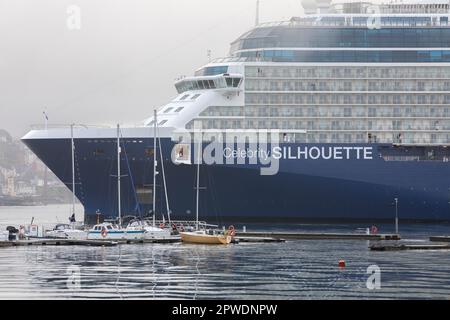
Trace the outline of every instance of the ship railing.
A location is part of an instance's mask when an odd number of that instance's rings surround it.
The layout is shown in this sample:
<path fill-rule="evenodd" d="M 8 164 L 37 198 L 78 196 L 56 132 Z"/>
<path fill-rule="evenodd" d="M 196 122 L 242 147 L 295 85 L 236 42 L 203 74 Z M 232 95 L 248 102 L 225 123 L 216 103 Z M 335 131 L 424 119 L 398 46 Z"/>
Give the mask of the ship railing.
<path fill-rule="evenodd" d="M 276 21 L 261 23 L 255 28 L 261 28 L 285 26 L 338 26 L 345 27 L 364 26 L 367 24 L 361 24 L 356 21 L 353 21 L 353 18 L 371 18 L 373 15 L 365 13 L 345 14 L 338 14 L 314 15 L 309 15 L 305 17 L 293 17 L 292 19 L 283 21 Z M 449 26 L 448 20 L 442 20 L 439 18 L 450 18 L 450 14 L 446 11 L 441 13 L 384 13 L 376 14 L 377 17 L 384 18 L 425 18 L 420 20 L 413 20 L 409 21 L 405 20 L 397 21 L 387 21 L 383 19 L 380 21 L 382 27 L 442 27 L 444 28 Z M 429 21 L 424 19 L 429 17 Z"/>
<path fill-rule="evenodd" d="M 246 62 L 248 61 L 247 57 L 220 57 L 222 58 L 217 58 L 212 61 L 211 63 L 220 63 L 237 62 Z"/>
<path fill-rule="evenodd" d="M 70 129 L 72 125 L 72 124 L 71 124 L 34 124 L 30 125 L 31 130 L 37 130 L 56 129 Z M 94 128 L 103 129 L 114 128 L 114 126 L 110 125 L 99 125 L 79 124 L 73 124 L 75 128 L 84 128 L 88 129 L 91 128 L 96 129 Z"/>
<path fill-rule="evenodd" d="M 221 63 L 240 62 L 272 62 L 274 61 L 274 57 L 229 57 L 227 58 L 219 58 L 212 61 L 211 63 Z"/>

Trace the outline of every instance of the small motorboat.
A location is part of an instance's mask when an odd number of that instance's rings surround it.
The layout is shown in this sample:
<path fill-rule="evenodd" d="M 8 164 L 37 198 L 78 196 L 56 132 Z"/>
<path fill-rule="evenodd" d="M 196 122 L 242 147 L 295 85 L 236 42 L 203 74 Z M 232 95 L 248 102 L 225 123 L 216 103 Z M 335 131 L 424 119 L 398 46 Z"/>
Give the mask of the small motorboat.
<path fill-rule="evenodd" d="M 84 231 L 76 229 L 72 226 L 68 224 L 57 224 L 54 228 L 53 230 L 45 232 L 45 236 L 51 238 L 65 239 L 84 240 L 87 238 L 87 233 Z"/>
<path fill-rule="evenodd" d="M 234 229 L 230 229 L 224 233 L 220 233 L 216 230 L 199 230 L 188 232 L 180 232 L 181 240 L 186 243 L 201 244 L 221 245 L 225 245 L 230 244 L 234 236 Z"/>
<path fill-rule="evenodd" d="M 145 230 L 141 228 L 140 229 L 130 228 L 121 228 L 111 223 L 104 223 L 93 226 L 93 228 L 88 231 L 88 240 L 143 240 L 144 238 Z"/>
<path fill-rule="evenodd" d="M 0 231 L 0 241 L 8 241 L 10 240 L 10 236 L 11 234 L 9 230 L 5 230 L 7 231 Z"/>

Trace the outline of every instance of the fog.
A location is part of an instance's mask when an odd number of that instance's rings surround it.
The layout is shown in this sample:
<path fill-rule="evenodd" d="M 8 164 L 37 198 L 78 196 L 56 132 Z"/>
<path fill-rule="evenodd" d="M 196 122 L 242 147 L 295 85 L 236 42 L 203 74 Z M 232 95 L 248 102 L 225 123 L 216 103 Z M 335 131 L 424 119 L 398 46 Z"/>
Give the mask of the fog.
<path fill-rule="evenodd" d="M 208 61 L 207 51 L 211 50 L 213 58 L 227 56 L 231 43 L 255 24 L 256 0 L 47 0 L 0 0 L 0 128 L 7 129 L 14 137 L 20 137 L 28 131 L 31 125 L 44 123 L 43 110 L 49 115 L 49 125 L 76 123 L 91 124 L 111 124 L 119 122 L 130 125 L 140 125 L 143 119 L 151 115 L 152 109 L 168 102 L 176 93 L 173 85 L 176 78 L 182 75 L 190 75 Z M 261 0 L 260 22 L 288 19 L 303 12 L 299 0 Z M 66 11 L 73 4 L 81 9 L 80 29 L 68 27 L 68 21 L 74 16 Z"/>

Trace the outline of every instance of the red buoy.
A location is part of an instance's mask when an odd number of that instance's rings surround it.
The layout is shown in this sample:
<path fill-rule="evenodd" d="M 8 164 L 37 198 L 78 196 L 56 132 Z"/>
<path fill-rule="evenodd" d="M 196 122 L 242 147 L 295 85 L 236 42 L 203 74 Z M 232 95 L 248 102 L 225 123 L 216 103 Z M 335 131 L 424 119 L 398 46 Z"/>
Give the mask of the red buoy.
<path fill-rule="evenodd" d="M 338 264 L 340 268 L 345 268 L 346 267 L 346 263 L 345 260 L 340 260 Z"/>

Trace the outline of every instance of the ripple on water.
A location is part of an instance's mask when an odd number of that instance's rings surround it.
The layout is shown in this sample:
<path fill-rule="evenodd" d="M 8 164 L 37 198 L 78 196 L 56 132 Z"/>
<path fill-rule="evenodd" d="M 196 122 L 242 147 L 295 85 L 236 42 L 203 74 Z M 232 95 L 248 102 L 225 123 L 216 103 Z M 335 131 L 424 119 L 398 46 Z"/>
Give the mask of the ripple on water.
<path fill-rule="evenodd" d="M 132 245 L 108 248 L 70 247 L 31 247 L 5 248 L 0 251 L 0 298 L 55 298 L 146 299 L 238 299 L 242 298 L 257 299 L 267 298 L 278 299 L 348 299 L 357 297 L 370 299 L 401 298 L 450 298 L 450 260 L 448 252 L 400 252 L 378 253 L 367 251 L 367 242 L 336 241 L 332 242 L 298 241 L 281 244 L 251 244 L 216 247 L 182 245 Z M 377 291 L 367 290 L 367 266 L 377 264 L 381 268 L 382 289 Z M 80 288 L 68 289 L 68 271 L 75 266 L 80 272 Z M 339 259 L 347 260 L 347 268 L 341 270 L 336 266 Z"/>
<path fill-rule="evenodd" d="M 290 241 L 283 244 L 244 244 L 216 247 L 179 244 L 163 245 L 131 245 L 107 248 L 79 247 L 21 247 L 0 249 L 0 299 L 22 298 L 21 299 L 203 299 L 349 299 L 355 298 L 370 299 L 396 299 L 407 298 L 450 299 L 450 256 L 448 251 L 372 252 L 368 250 L 369 241 Z M 422 242 L 430 235 L 450 234 L 450 226 L 420 225 L 401 226 L 403 238 L 418 239 Z M 325 232 L 348 231 L 361 226 L 310 225 L 270 226 L 256 225 L 247 227 L 252 230 L 272 228 L 281 231 L 317 231 Z M 381 269 L 381 290 L 370 290 L 366 288 L 367 268 L 371 265 L 378 265 Z M 80 270 L 80 287 L 73 286 L 68 280 L 72 270 Z M 347 261 L 346 269 L 338 269 L 337 262 L 342 259 Z M 388 233 L 392 226 L 379 226 Z M 36 209 L 29 213 L 36 216 Z M 13 222 L 8 215 L 7 223 Z M 21 219 L 27 215 L 20 213 Z M 0 209 L 0 222 L 3 216 Z M 54 217 L 55 211 L 49 219 Z"/>

